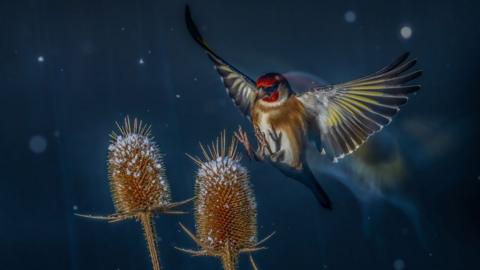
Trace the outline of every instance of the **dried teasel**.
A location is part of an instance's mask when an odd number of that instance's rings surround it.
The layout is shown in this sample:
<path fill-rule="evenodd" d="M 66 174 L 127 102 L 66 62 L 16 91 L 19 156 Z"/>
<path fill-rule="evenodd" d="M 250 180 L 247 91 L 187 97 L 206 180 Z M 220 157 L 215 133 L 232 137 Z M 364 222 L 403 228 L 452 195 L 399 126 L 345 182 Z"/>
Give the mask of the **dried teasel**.
<path fill-rule="evenodd" d="M 237 268 L 238 257 L 242 253 L 249 253 L 252 266 L 256 269 L 251 253 L 266 248 L 261 246 L 272 234 L 260 242 L 257 241 L 257 222 L 256 203 L 249 180 L 248 172 L 240 163 L 241 158 L 237 151 L 237 141 L 233 138 L 227 150 L 225 132 L 211 146 L 205 147 L 200 143 L 204 158 L 189 156 L 199 167 L 196 177 L 195 190 L 195 210 L 196 236 L 180 223 L 181 228 L 192 238 L 201 249 L 193 250 L 176 248 L 195 256 L 215 256 L 221 258 L 224 270 L 233 270 Z"/>
<path fill-rule="evenodd" d="M 150 127 L 135 119 L 132 124 L 127 116 L 122 127 L 117 123 L 120 134 L 113 132 L 111 136 L 111 143 L 108 148 L 108 166 L 110 186 L 116 213 L 108 216 L 78 215 L 83 217 L 106 220 L 113 222 L 134 218 L 142 223 L 153 267 L 156 270 L 160 270 L 153 217 L 157 214 L 181 214 L 185 212 L 175 210 L 175 208 L 188 202 L 192 199 L 174 203 L 171 202 L 170 190 L 165 173 L 165 168 L 162 162 L 162 156 L 150 133 Z"/>

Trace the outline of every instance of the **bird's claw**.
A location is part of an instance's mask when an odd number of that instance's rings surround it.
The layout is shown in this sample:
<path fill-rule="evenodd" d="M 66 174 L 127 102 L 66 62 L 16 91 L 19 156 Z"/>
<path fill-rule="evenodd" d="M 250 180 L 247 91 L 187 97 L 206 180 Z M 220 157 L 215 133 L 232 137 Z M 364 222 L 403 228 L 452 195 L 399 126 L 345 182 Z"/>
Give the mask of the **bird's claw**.
<path fill-rule="evenodd" d="M 285 154 L 285 151 L 281 149 L 282 134 L 281 132 L 277 132 L 276 129 L 272 128 L 272 129 L 268 131 L 269 135 L 269 136 L 274 143 L 274 146 L 275 150 L 272 150 L 269 146 L 269 157 L 270 161 L 276 163 L 283 159 Z"/>
<path fill-rule="evenodd" d="M 284 159 L 285 151 L 283 150 L 279 150 L 281 151 L 278 151 L 274 153 L 272 153 L 269 157 L 272 162 L 276 163 Z"/>
<path fill-rule="evenodd" d="M 269 130 L 269 135 L 272 140 L 273 140 L 275 147 L 275 152 L 279 152 L 281 148 L 282 133 L 281 132 L 277 132 L 276 129 L 272 128 L 273 129 Z"/>

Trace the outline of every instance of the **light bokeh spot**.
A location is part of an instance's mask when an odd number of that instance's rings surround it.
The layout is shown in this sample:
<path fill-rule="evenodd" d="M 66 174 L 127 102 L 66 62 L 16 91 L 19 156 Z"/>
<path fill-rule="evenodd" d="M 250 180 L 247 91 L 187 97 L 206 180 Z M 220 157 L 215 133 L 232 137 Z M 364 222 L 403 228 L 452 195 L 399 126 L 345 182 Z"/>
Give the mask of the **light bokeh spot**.
<path fill-rule="evenodd" d="M 410 39 L 412 35 L 413 31 L 412 31 L 411 27 L 407 26 L 403 26 L 400 30 L 400 35 L 401 33 L 402 38 L 406 39 Z"/>
<path fill-rule="evenodd" d="M 29 146 L 31 151 L 34 153 L 38 154 L 42 153 L 46 150 L 47 146 L 47 142 L 46 138 L 40 135 L 34 135 L 36 136 L 32 136 L 29 142 Z"/>
<path fill-rule="evenodd" d="M 353 11 L 349 10 L 345 12 L 344 17 L 345 21 L 349 23 L 352 23 L 356 21 L 356 13 Z"/>
<path fill-rule="evenodd" d="M 405 267 L 405 263 L 402 259 L 398 259 L 394 261 L 393 266 L 395 270 L 403 270 Z"/>

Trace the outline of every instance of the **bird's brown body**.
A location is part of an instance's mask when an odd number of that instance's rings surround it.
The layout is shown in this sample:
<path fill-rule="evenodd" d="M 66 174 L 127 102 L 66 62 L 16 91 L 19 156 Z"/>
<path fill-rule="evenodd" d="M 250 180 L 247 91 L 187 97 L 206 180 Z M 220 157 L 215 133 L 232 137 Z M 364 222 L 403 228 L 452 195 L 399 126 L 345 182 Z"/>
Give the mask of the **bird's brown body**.
<path fill-rule="evenodd" d="M 302 166 L 303 160 L 302 153 L 304 153 L 305 144 L 310 121 L 304 106 L 295 96 L 290 96 L 281 104 L 277 105 L 273 105 L 262 100 L 257 101 L 252 108 L 252 119 L 253 125 L 259 128 L 264 134 L 268 134 L 274 130 L 282 134 L 281 149 L 277 150 L 284 150 L 284 157 L 281 162 L 297 170 L 302 170 Z M 271 137 L 267 136 L 267 141 L 271 148 L 275 148 L 274 143 Z"/>

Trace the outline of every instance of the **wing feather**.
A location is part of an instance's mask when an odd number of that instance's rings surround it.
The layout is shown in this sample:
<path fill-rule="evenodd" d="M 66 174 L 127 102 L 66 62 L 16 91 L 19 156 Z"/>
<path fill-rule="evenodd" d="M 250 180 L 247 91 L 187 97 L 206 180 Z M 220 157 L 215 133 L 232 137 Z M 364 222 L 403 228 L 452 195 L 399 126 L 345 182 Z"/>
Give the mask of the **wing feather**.
<path fill-rule="evenodd" d="M 408 95 L 419 90 L 420 85 L 404 85 L 422 75 L 420 70 L 407 73 L 418 61 L 408 59 L 409 54 L 407 53 L 399 57 L 391 64 L 381 69 L 372 75 L 348 82 L 340 84 L 313 88 L 308 91 L 297 96 L 307 109 L 307 110 L 316 121 L 324 149 L 335 161 L 355 151 L 373 134 L 389 124 L 400 109 L 408 100 Z"/>
<path fill-rule="evenodd" d="M 216 70 L 220 76 L 228 94 L 234 103 L 247 118 L 250 118 L 250 113 L 258 91 L 254 81 L 221 58 L 210 48 L 201 35 L 192 18 L 189 6 L 186 6 L 185 13 L 185 18 L 188 30 L 194 39 L 206 52 L 213 63 Z"/>

